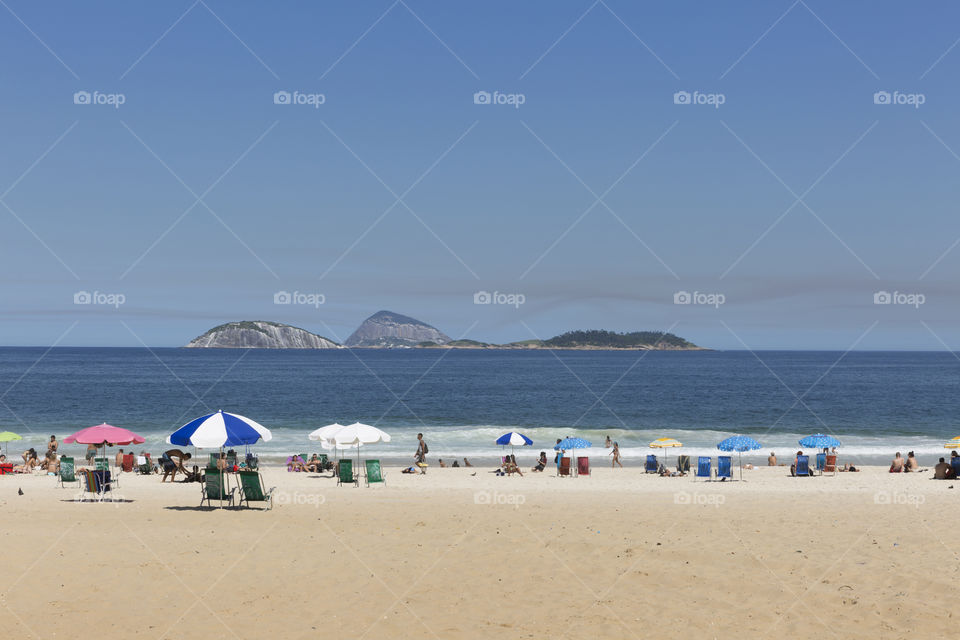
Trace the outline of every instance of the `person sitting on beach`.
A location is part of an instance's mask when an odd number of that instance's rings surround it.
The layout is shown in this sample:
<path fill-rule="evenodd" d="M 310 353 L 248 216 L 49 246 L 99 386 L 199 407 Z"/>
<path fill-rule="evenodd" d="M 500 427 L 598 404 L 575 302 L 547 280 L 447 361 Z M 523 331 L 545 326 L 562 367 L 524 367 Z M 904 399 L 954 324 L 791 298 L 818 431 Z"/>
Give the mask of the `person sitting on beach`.
<path fill-rule="evenodd" d="M 900 473 L 904 471 L 904 461 L 901 456 L 900 452 L 897 452 L 894 459 L 891 464 L 889 471 L 891 473 Z"/>
<path fill-rule="evenodd" d="M 942 456 L 938 463 L 934 468 L 934 479 L 939 479 L 944 480 L 953 478 L 953 472 L 952 465 L 948 464 Z"/>
<path fill-rule="evenodd" d="M 904 472 L 915 472 L 919 471 L 919 463 L 916 458 L 913 451 L 909 451 L 907 459 L 904 468 Z"/>
<path fill-rule="evenodd" d="M 439 459 L 438 462 L 440 467 L 442 468 L 446 468 L 447 465 L 444 463 L 442 459 Z"/>
<path fill-rule="evenodd" d="M 855 467 L 855 466 L 848 463 L 849 464 L 844 464 L 843 468 L 839 468 L 840 473 L 841 472 L 857 472 L 860 470 Z"/>
<path fill-rule="evenodd" d="M 37 459 L 37 454 L 34 448 L 31 448 L 23 452 L 22 457 L 25 464 L 29 463 L 30 459 Z"/>
<path fill-rule="evenodd" d="M 777 466 L 777 460 L 776 456 L 774 452 L 771 452 L 768 458 L 768 466 Z"/>
<path fill-rule="evenodd" d="M 25 464 L 12 467 L 15 473 L 30 473 L 39 466 L 35 451 L 32 455 L 28 455 L 32 449 L 25 453 Z"/>
<path fill-rule="evenodd" d="M 58 447 L 58 442 L 55 435 L 51 435 L 48 444 L 48 451 L 52 451 L 56 455 Z"/>
<path fill-rule="evenodd" d="M 461 467 L 460 466 L 459 461 L 455 460 L 454 460 L 451 466 L 457 468 Z"/>
<path fill-rule="evenodd" d="M 514 473 L 516 473 L 522 477 L 523 475 L 521 471 L 516 463 L 515 456 L 511 455 L 505 457 L 503 464 L 503 469 L 507 475 L 511 475 Z"/>
<path fill-rule="evenodd" d="M 46 453 L 45 459 L 40 464 L 40 468 L 49 475 L 56 475 L 59 470 L 59 462 L 56 453 L 51 450 Z"/>
<path fill-rule="evenodd" d="M 543 472 L 547 463 L 547 457 L 545 451 L 541 451 L 539 455 L 538 461 L 536 465 L 532 468 L 532 472 Z"/>
<path fill-rule="evenodd" d="M 287 469 L 289 473 L 291 471 L 296 472 L 308 472 L 309 470 L 303 460 L 297 455 L 293 455 L 290 459 L 287 464 Z"/>
<path fill-rule="evenodd" d="M 802 450 L 798 450 L 796 454 L 794 461 L 790 468 L 791 476 L 796 476 L 796 470 L 798 466 L 799 462 L 799 456 L 802 456 L 803 454 Z"/>
<path fill-rule="evenodd" d="M 470 467 L 474 466 L 466 459 L 468 458 L 464 458 L 464 466 L 466 467 Z"/>

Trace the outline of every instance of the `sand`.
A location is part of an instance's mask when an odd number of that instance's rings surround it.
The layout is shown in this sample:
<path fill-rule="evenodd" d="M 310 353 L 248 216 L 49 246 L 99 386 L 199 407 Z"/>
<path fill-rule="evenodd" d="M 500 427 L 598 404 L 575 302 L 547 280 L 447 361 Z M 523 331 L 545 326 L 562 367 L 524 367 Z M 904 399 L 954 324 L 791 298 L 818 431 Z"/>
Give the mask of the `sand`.
<path fill-rule="evenodd" d="M 499 478 L 483 468 L 431 469 L 426 476 L 407 476 L 388 468 L 387 486 L 337 487 L 333 478 L 266 469 L 266 485 L 279 487 L 273 511 L 199 509 L 199 484 L 161 484 L 158 477 L 122 476 L 115 503 L 76 503 L 76 488 L 58 489 L 52 476 L 0 476 L 4 552 L 0 577 L 0 618 L 9 637 L 62 637 L 249 638 L 467 638 L 646 638 L 653 634 L 724 638 L 797 636 L 899 638 L 910 632 L 945 635 L 957 626 L 951 611 L 960 568 L 960 483 L 930 480 L 932 473 L 892 475 L 878 468 L 828 477 L 793 479 L 781 467 L 744 471 L 745 482 L 709 483 L 645 475 L 640 468 L 597 469 L 591 478 L 557 478 L 551 473 Z"/>

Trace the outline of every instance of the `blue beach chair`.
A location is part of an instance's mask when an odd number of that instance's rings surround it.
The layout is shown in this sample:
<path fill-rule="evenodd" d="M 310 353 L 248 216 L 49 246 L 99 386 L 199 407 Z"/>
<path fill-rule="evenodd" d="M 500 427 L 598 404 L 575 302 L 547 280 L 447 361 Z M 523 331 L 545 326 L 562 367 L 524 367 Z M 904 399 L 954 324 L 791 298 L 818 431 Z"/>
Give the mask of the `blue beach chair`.
<path fill-rule="evenodd" d="M 718 456 L 717 478 L 724 478 L 732 480 L 732 462 L 730 456 Z"/>
<path fill-rule="evenodd" d="M 816 458 L 816 470 L 822 474 L 826 466 L 826 453 L 817 453 Z"/>
<path fill-rule="evenodd" d="M 647 473 L 657 473 L 659 469 L 657 458 L 654 454 L 650 454 L 646 456 L 645 471 Z"/>
<path fill-rule="evenodd" d="M 700 478 L 706 478 L 709 482 L 712 478 L 712 459 L 707 456 L 700 456 L 698 459 L 698 465 L 695 477 Z"/>
<path fill-rule="evenodd" d="M 797 462 L 795 472 L 795 476 L 808 476 L 812 475 L 809 469 L 809 455 L 801 455 L 797 457 Z"/>
<path fill-rule="evenodd" d="M 952 457 L 951 460 L 951 465 L 957 477 L 960 477 L 960 457 Z"/>

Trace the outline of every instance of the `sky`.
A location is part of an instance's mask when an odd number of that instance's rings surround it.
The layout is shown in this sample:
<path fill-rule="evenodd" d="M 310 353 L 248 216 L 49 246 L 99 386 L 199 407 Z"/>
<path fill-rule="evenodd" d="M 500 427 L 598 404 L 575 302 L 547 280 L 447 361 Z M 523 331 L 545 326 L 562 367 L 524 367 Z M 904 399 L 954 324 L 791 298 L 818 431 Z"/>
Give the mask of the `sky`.
<path fill-rule="evenodd" d="M 944 3 L 780 1 L 718 3 L 597 1 L 487 2 L 392 1 L 255 3 L 208 0 L 157 3 L 4 1 L 0 7 L 0 240 L 0 344 L 19 346 L 179 346 L 223 321 L 264 319 L 293 324 L 341 342 L 369 315 L 383 308 L 416 317 L 454 337 L 496 342 L 544 338 L 572 329 L 664 330 L 716 349 L 960 349 L 957 271 L 960 266 L 960 122 L 957 118 L 960 8 Z"/>

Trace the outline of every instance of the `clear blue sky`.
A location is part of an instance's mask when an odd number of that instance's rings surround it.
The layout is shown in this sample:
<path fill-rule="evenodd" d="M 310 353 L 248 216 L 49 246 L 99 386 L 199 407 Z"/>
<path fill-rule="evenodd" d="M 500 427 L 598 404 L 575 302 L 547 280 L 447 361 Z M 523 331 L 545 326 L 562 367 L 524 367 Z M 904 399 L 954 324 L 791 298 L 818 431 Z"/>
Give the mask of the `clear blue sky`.
<path fill-rule="evenodd" d="M 384 308 L 421 318 L 453 336 L 498 341 L 544 337 L 575 328 L 666 329 L 715 348 L 960 349 L 958 314 L 960 128 L 956 79 L 960 66 L 960 7 L 892 2 L 562 2 L 297 2 L 38 3 L 9 0 L 0 9 L 0 137 L 0 344 L 179 346 L 219 322 L 272 318 L 343 340 L 367 315 Z M 524 294 L 523 306 L 473 304 L 476 291 Z M 723 294 L 723 306 L 673 304 L 678 291 Z M 324 295 L 324 305 L 274 305 L 277 291 Z M 277 91 L 323 94 L 323 105 L 274 104 Z M 79 291 L 124 295 L 121 306 L 73 304 Z M 876 291 L 922 294 L 924 304 L 873 304 Z M 474 104 L 477 91 L 522 94 L 523 104 Z M 123 105 L 74 103 L 75 91 L 104 94 L 122 94 Z M 721 95 L 722 105 L 674 103 L 677 91 Z M 924 104 L 875 104 L 878 90 L 900 99 Z"/>

